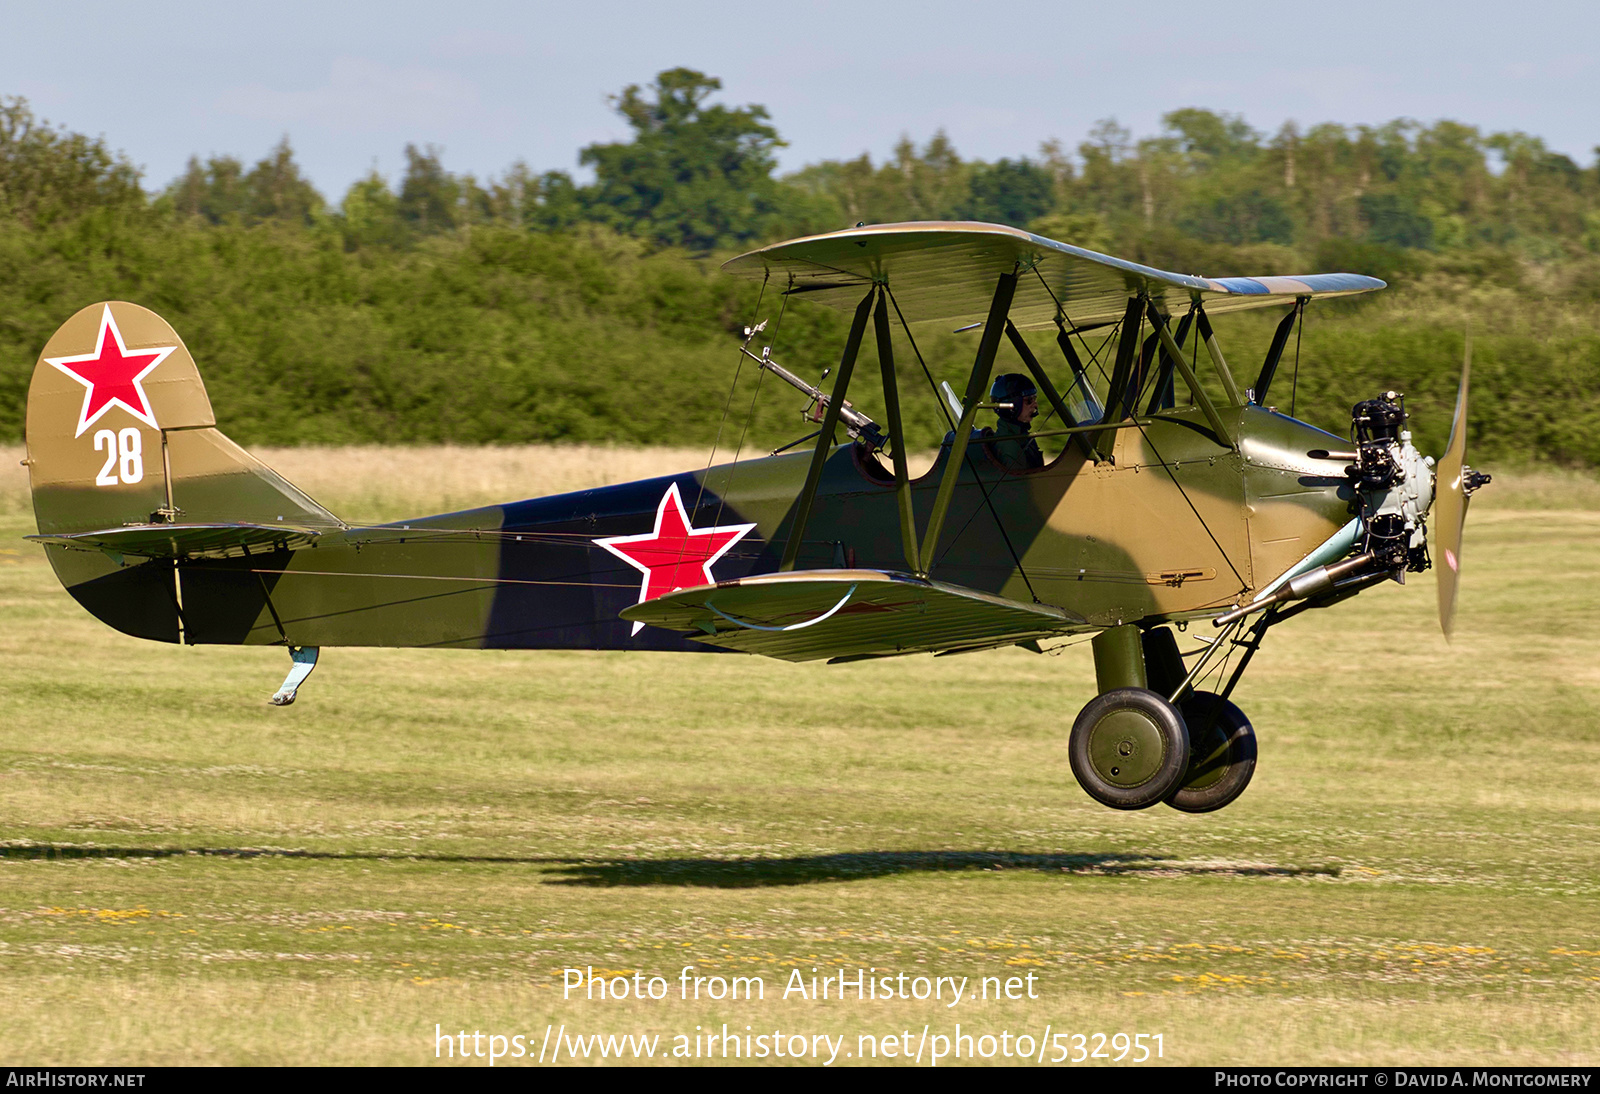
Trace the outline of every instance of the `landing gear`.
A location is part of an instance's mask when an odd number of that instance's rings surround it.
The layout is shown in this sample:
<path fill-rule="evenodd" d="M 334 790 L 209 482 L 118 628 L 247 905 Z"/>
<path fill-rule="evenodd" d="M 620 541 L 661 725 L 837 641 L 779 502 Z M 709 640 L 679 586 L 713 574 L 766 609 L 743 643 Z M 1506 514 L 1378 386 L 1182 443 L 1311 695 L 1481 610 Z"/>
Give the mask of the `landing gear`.
<path fill-rule="evenodd" d="M 1234 704 L 1212 692 L 1187 692 L 1175 708 L 1165 697 L 1190 685 L 1171 629 L 1157 626 L 1141 632 L 1136 625 L 1124 625 L 1101 632 L 1094 640 L 1097 683 L 1101 694 L 1083 708 L 1073 725 L 1068 754 L 1075 777 L 1092 799 L 1117 809 L 1142 809 L 1163 801 L 1182 812 L 1203 813 L 1223 808 L 1243 793 L 1252 778 L 1257 758 L 1255 733 L 1248 719 Z M 1260 633 L 1255 633 L 1234 679 L 1259 644 Z"/>
<path fill-rule="evenodd" d="M 1165 798 L 1167 804 L 1178 810 L 1191 813 L 1211 812 L 1228 805 L 1243 793 L 1252 778 L 1257 756 L 1256 740 L 1253 728 L 1241 709 L 1212 692 L 1193 692 L 1181 701 L 1180 706 L 1189 734 L 1190 759 L 1188 767 L 1177 788 Z"/>
<path fill-rule="evenodd" d="M 1124 687 L 1105 692 L 1085 706 L 1074 723 L 1069 742 L 1069 756 L 1073 773 L 1084 790 L 1099 802 L 1113 808 L 1128 810 L 1146 808 L 1164 799 L 1178 787 L 1188 770 L 1190 748 L 1183 716 L 1160 695 L 1143 687 Z"/>

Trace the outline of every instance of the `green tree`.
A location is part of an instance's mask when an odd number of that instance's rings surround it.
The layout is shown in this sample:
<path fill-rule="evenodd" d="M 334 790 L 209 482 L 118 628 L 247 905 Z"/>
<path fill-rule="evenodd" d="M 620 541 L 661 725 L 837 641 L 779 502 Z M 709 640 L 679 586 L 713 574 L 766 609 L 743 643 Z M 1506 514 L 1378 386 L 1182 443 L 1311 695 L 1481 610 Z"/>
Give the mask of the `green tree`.
<path fill-rule="evenodd" d="M 1281 201 L 1257 188 L 1242 192 L 1219 194 L 1191 204 L 1188 213 L 1178 221 L 1181 228 L 1200 239 L 1238 244 L 1264 242 L 1293 243 L 1293 226 Z"/>
<path fill-rule="evenodd" d="M 464 188 L 460 180 L 443 169 L 440 159 L 441 149 L 431 144 L 421 151 L 414 144 L 406 144 L 404 152 L 408 166 L 398 197 L 398 211 L 401 218 L 422 234 L 455 228 L 463 219 L 461 206 Z"/>
<path fill-rule="evenodd" d="M 1373 242 L 1411 249 L 1427 249 L 1432 246 L 1434 227 L 1431 219 L 1412 205 L 1409 195 L 1390 191 L 1364 195 L 1359 202 L 1362 214 L 1369 226 L 1367 234 Z"/>
<path fill-rule="evenodd" d="M 1106 118 L 1097 123 L 1077 149 L 1082 166 L 1077 185 L 1074 203 L 1101 214 L 1109 222 L 1114 224 L 1126 213 L 1140 206 L 1141 194 L 1137 175 L 1130 167 L 1133 152 L 1131 131 L 1121 125 L 1113 118 Z"/>
<path fill-rule="evenodd" d="M 784 146 L 764 107 L 755 104 L 737 108 L 708 104 L 707 99 L 722 87 L 720 80 L 685 67 L 662 71 L 647 91 L 632 84 L 611 102 L 635 133 L 631 142 L 588 145 L 580 154 L 580 163 L 595 168 L 596 182 L 585 194 L 590 216 L 662 244 L 697 251 L 759 239 L 782 213 L 782 194 L 772 175 L 775 166 L 774 149 Z"/>
<path fill-rule="evenodd" d="M 1254 160 L 1260 152 L 1260 135 L 1247 124 L 1242 117 L 1193 108 L 1186 108 L 1170 112 L 1162 117 L 1163 125 L 1179 138 L 1180 146 L 1194 169 L 1201 170 Z"/>
<path fill-rule="evenodd" d="M 831 228 L 854 224 L 966 218 L 973 215 L 970 170 L 944 131 L 940 130 L 919 150 L 909 136 L 903 136 L 896 146 L 892 158 L 876 168 L 867 154 L 850 161 L 828 161 L 807 167 L 785 179 L 790 189 L 809 195 L 818 214 L 826 207 L 821 198 L 831 197 L 838 213 L 823 218 Z"/>
<path fill-rule="evenodd" d="M 197 157 L 191 157 L 184 173 L 168 187 L 164 198 L 178 214 L 201 218 L 213 224 L 230 223 L 256 224 L 270 222 L 310 225 L 326 206 L 323 197 L 304 176 L 295 162 L 287 135 L 246 173 L 240 160 L 229 156 L 211 156 L 203 166 Z"/>
<path fill-rule="evenodd" d="M 197 156 L 191 156 L 184 174 L 169 186 L 166 195 L 175 211 L 186 216 L 202 218 L 212 224 L 242 221 L 249 199 L 244 183 L 244 168 L 239 160 L 230 156 L 212 156 L 202 165 Z"/>
<path fill-rule="evenodd" d="M 996 163 L 975 165 L 970 174 L 970 194 L 964 215 L 975 220 L 1022 226 L 1048 213 L 1054 204 L 1055 176 L 1051 171 L 1024 158 L 1014 161 L 1003 158 Z"/>
<path fill-rule="evenodd" d="M 53 127 L 35 117 L 23 97 L 0 97 L 0 215 L 35 228 L 63 218 L 98 209 L 141 209 L 146 201 L 139 184 L 139 173 L 124 156 L 109 150 L 103 141 Z"/>
<path fill-rule="evenodd" d="M 407 230 L 400 216 L 398 199 L 384 178 L 374 169 L 368 176 L 351 185 L 342 202 L 338 221 L 343 231 L 348 246 L 394 245 L 403 241 Z"/>
<path fill-rule="evenodd" d="M 249 194 L 247 214 L 254 222 L 275 221 L 310 225 L 327 204 L 312 184 L 303 177 L 294 159 L 289 141 L 286 135 L 271 152 L 254 166 L 243 182 Z"/>
<path fill-rule="evenodd" d="M 536 175 L 523 162 L 517 162 L 499 179 L 490 181 L 484 199 L 488 220 L 543 231 L 567 229 L 585 218 L 584 195 L 566 172 L 551 171 Z"/>

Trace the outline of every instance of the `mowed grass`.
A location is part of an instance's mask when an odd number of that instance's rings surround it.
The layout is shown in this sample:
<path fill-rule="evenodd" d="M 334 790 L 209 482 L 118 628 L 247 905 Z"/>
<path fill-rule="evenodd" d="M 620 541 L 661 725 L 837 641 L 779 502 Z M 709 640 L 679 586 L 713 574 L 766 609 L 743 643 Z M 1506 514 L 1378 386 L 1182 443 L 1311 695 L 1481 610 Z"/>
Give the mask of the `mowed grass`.
<path fill-rule="evenodd" d="M 1260 731 L 1261 764 L 1247 794 L 1220 814 L 1116 813 L 1091 803 L 1069 774 L 1066 734 L 1094 685 L 1088 647 L 802 667 L 738 656 L 330 650 L 293 708 L 266 706 L 288 663 L 281 650 L 169 647 L 118 636 L 75 606 L 23 535 L 33 530 L 14 450 L 0 450 L 0 1018 L 10 1063 L 436 1063 L 435 1029 L 523 1035 L 535 1055 L 549 1024 L 572 1034 L 660 1033 L 660 1055 L 704 1029 L 846 1036 L 837 1063 L 859 1062 L 860 1034 L 941 1034 L 1160 1033 L 1167 1063 L 1596 1063 L 1600 1045 L 1600 486 L 1584 476 L 1502 475 L 1473 506 L 1456 643 L 1439 637 L 1429 576 L 1299 619 L 1272 634 L 1237 695 Z M 368 449 L 263 454 L 340 514 L 362 519 L 391 518 L 697 466 L 705 454 L 681 451 Z M 1033 1000 L 847 1002 L 781 998 L 789 977 L 860 969 L 912 976 L 1035 977 Z M 584 967 L 669 980 L 664 1002 L 563 1000 L 562 969 Z M 679 969 L 764 978 L 764 1001 L 679 1000 Z"/>

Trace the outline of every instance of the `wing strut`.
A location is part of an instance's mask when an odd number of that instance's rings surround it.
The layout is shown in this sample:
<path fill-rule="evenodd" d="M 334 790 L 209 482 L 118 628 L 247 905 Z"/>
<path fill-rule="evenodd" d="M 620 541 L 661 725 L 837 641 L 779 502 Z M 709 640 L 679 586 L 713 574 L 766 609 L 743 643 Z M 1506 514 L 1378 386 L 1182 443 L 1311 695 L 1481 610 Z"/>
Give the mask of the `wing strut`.
<path fill-rule="evenodd" d="M 1218 443 L 1229 448 L 1237 447 L 1209 395 L 1200 384 L 1195 374 L 1183 355 L 1162 317 L 1151 302 L 1148 306 L 1148 317 L 1165 350 L 1191 390 L 1197 403 L 1216 434 Z"/>
<path fill-rule="evenodd" d="M 1254 403 L 1265 406 L 1268 392 L 1289 336 L 1302 313 L 1306 302 L 1304 297 L 1297 299 L 1293 307 L 1280 323 L 1275 332 L 1254 389 Z"/>
<path fill-rule="evenodd" d="M 889 429 L 903 551 L 911 573 L 924 574 L 916 531 L 914 508 L 906 456 L 906 448 L 899 401 L 885 288 L 879 287 L 874 319 L 887 419 Z"/>
<path fill-rule="evenodd" d="M 1111 425 L 1135 415 L 1126 398 L 1134 362 L 1134 356 L 1139 344 L 1139 334 L 1146 298 L 1142 293 L 1129 298 L 1121 324 L 1122 328 L 1112 375 L 1108 384 L 1107 404 L 1100 424 Z M 1096 448 L 1102 457 L 1109 457 L 1115 442 L 1115 431 L 1107 430 L 1096 438 Z"/>
<path fill-rule="evenodd" d="M 836 429 L 873 300 L 877 290 L 875 286 L 870 289 L 857 306 L 828 405 L 805 482 L 797 502 L 794 518 L 779 567 L 782 572 L 794 569 L 826 460 L 834 444 Z"/>
<path fill-rule="evenodd" d="M 1174 378 L 1175 366 L 1172 358 L 1163 347 L 1162 362 L 1145 411 L 1147 415 L 1152 415 L 1160 410 L 1173 408 L 1175 404 Z M 1180 320 L 1174 340 L 1181 350 L 1193 320 L 1197 304 Z"/>
<path fill-rule="evenodd" d="M 1223 355 L 1203 306 L 1197 304 L 1196 309 L 1199 335 L 1202 339 L 1226 394 L 1230 405 L 1236 406 L 1242 405 L 1244 401 Z"/>
<path fill-rule="evenodd" d="M 950 451 L 922 543 L 921 556 L 931 564 L 968 448 L 973 423 L 986 394 L 995 357 L 1019 279 L 1016 271 L 1000 275 L 992 299 L 974 364 L 965 393 L 963 414 L 955 429 Z"/>

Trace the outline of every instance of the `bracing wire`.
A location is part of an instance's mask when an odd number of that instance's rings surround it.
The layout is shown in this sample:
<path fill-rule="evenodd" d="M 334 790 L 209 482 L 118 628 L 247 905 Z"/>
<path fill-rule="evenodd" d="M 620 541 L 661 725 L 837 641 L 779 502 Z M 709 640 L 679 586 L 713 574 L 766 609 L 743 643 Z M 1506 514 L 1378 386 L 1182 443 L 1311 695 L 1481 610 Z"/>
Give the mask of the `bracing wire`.
<path fill-rule="evenodd" d="M 973 461 L 969 450 L 966 456 L 966 464 L 971 471 L 1002 538 L 1027 589 L 1035 603 L 1042 603 L 1033 587 L 1019 555 L 1008 534 L 976 465 Z M 886 284 L 883 289 L 894 308 L 909 342 L 929 385 L 930 390 L 953 434 L 958 424 L 952 420 L 948 409 L 940 397 L 929 370 L 895 296 Z M 939 559 L 924 560 L 926 568 L 930 571 Z M 950 541 L 952 547 L 961 536 L 959 531 Z M 951 548 L 946 547 L 946 555 Z"/>
<path fill-rule="evenodd" d="M 893 293 L 885 285 L 885 290 L 891 303 L 894 307 L 900 322 L 928 384 L 933 397 L 949 427 L 953 432 L 957 423 L 952 419 L 948 408 L 939 394 L 936 385 L 915 341 L 914 337 Z"/>
<path fill-rule="evenodd" d="M 695 503 L 690 514 L 697 513 L 702 503 L 709 471 L 714 462 L 721 435 L 731 409 L 731 405 L 742 370 L 745 354 L 741 351 L 738 356 L 735 373 L 727 397 L 705 470 L 701 477 Z M 760 308 L 770 275 L 770 270 L 763 279 L 755 308 L 755 314 L 759 316 Z"/>
<path fill-rule="evenodd" d="M 732 402 L 742 371 L 744 353 L 740 352 L 733 377 L 705 469 L 701 475 L 694 505 L 689 510 L 688 520 L 691 526 L 702 505 L 710 470 L 714 463 L 717 449 L 731 409 Z M 770 271 L 763 279 L 754 312 L 758 315 L 770 275 Z M 687 538 L 680 543 L 679 552 L 679 561 L 688 546 Z M 719 521 L 723 501 L 719 499 Z"/>
<path fill-rule="evenodd" d="M 1090 361 L 1107 381 L 1109 386 L 1109 378 L 1105 377 L 1104 369 L 1098 359 L 1098 355 L 1115 335 L 1120 327 L 1120 319 L 1117 324 L 1113 325 L 1111 331 L 1101 343 L 1099 350 L 1090 350 L 1086 341 L 1079 335 L 1079 341 L 1089 353 Z M 1042 412 L 1040 420 L 1041 425 L 1050 420 L 1055 414 L 1054 405 Z M 1076 376 L 1073 383 L 1076 384 Z"/>
<path fill-rule="evenodd" d="M 1229 554 L 1222 546 L 1204 518 L 1199 512 L 1175 472 L 1152 442 L 1148 432 L 1138 418 L 1136 406 L 1129 408 L 1129 417 L 1161 467 L 1165 470 L 1189 508 L 1241 586 L 1241 591 L 1249 587 L 1233 563 Z M 1071 325 L 1070 317 L 1048 284 L 1035 268 L 1036 275 L 1055 303 L 1059 314 Z M 1108 389 L 1107 402 L 1109 407 L 1112 394 Z M 1079 335 L 1079 340 L 1087 350 L 1087 344 Z M 1104 367 L 1097 365 L 1103 376 Z M 1141 319 L 1140 333 L 1144 324 Z"/>
<path fill-rule="evenodd" d="M 727 485 L 731 488 L 733 469 L 737 467 L 746 437 L 753 420 L 767 370 L 764 368 L 759 370 L 757 383 L 745 416 L 739 439 L 730 468 Z M 787 304 L 788 295 L 784 294 L 779 314 L 775 322 L 769 346 L 776 349 Z M 717 517 L 714 523 L 720 525 L 729 490 L 725 488 L 720 496 Z"/>

